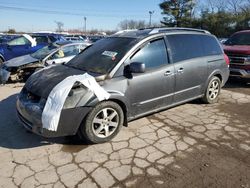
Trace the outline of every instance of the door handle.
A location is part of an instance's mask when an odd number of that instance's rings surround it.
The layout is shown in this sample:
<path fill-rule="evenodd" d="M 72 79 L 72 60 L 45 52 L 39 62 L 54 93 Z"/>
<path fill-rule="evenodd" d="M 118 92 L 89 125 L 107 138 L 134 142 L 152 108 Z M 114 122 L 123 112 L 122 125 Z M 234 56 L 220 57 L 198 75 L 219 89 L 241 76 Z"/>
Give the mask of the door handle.
<path fill-rule="evenodd" d="M 179 68 L 181 69 L 177 70 L 177 73 L 183 73 L 184 72 L 184 68 Z"/>
<path fill-rule="evenodd" d="M 166 71 L 164 74 L 164 76 L 168 76 L 172 75 L 171 71 Z"/>

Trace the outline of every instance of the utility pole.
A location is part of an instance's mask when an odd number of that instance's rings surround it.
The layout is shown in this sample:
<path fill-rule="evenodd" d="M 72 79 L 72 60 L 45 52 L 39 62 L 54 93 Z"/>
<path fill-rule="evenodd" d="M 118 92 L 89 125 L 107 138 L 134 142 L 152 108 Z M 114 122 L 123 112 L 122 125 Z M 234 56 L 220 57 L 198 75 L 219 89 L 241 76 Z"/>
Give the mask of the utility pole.
<path fill-rule="evenodd" d="M 151 22 L 152 16 L 154 13 L 154 11 L 149 11 L 149 17 L 150 15 L 149 23 L 149 27 L 151 27 Z"/>
<path fill-rule="evenodd" d="M 88 18 L 84 17 L 84 31 L 86 35 L 86 23 L 87 19 Z"/>

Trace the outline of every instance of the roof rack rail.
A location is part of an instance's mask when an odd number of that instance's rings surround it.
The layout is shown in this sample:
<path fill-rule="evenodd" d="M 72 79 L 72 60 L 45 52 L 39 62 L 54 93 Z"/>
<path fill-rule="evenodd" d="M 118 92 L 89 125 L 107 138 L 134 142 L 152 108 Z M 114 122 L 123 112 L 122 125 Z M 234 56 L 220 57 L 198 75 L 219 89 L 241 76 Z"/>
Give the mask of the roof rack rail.
<path fill-rule="evenodd" d="M 191 31 L 204 33 L 211 34 L 209 31 L 200 29 L 189 28 L 173 27 L 160 27 L 158 28 L 150 28 L 152 29 L 150 33 L 148 34 L 162 33 L 162 32 L 177 31 Z"/>

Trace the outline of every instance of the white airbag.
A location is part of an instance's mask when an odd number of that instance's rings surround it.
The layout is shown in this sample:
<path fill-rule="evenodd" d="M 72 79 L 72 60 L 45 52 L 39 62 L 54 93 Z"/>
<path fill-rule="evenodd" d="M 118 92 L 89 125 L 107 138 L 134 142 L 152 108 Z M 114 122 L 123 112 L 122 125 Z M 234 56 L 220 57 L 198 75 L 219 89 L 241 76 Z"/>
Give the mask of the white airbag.
<path fill-rule="evenodd" d="M 43 128 L 47 129 L 51 131 L 57 131 L 59 121 L 61 113 L 62 110 L 66 99 L 75 82 L 77 82 L 77 81 L 81 83 L 91 91 L 95 94 L 99 101 L 106 100 L 110 97 L 110 94 L 103 89 L 96 81 L 95 78 L 86 73 L 82 75 L 78 75 L 70 76 L 66 78 L 55 86 L 52 90 L 49 95 L 42 113 L 42 122 Z"/>

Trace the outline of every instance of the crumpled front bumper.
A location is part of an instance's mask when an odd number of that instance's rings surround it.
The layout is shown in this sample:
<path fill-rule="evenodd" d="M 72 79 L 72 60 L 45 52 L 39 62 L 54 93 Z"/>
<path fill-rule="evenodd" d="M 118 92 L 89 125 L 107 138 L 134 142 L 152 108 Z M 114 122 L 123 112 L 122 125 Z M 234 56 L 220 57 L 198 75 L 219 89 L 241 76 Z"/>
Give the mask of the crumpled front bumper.
<path fill-rule="evenodd" d="M 0 68 L 0 84 L 5 84 L 9 79 L 11 72 L 8 71 L 2 68 Z"/>
<path fill-rule="evenodd" d="M 46 137 L 57 137 L 74 135 L 77 133 L 78 129 L 86 115 L 88 114 L 91 109 L 91 107 L 79 107 L 68 109 L 64 109 L 62 110 L 59 122 L 57 131 L 50 131 L 46 129 L 43 128 L 41 120 L 42 114 L 42 109 L 39 103 L 33 103 L 29 101 L 21 100 L 23 99 L 18 98 L 17 101 L 16 106 L 17 110 L 17 114 L 21 122 L 25 128 L 35 133 L 36 134 Z"/>

